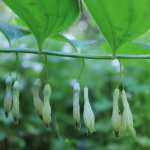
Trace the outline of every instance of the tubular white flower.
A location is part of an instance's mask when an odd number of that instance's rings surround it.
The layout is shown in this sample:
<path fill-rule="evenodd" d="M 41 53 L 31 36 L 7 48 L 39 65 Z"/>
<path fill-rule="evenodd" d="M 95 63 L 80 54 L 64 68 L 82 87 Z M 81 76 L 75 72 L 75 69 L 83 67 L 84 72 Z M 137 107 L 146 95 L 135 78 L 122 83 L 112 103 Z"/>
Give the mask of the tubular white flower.
<path fill-rule="evenodd" d="M 75 123 L 77 131 L 78 129 L 79 131 L 81 126 L 80 119 L 80 110 L 79 99 L 80 87 L 79 83 L 77 83 L 74 85 L 73 92 L 73 116 Z"/>
<path fill-rule="evenodd" d="M 12 114 L 15 124 L 18 124 L 18 120 L 19 110 L 19 95 L 20 85 L 18 81 L 16 80 L 13 86 L 13 103 L 12 110 Z"/>
<path fill-rule="evenodd" d="M 5 114 L 7 118 L 8 116 L 8 114 L 11 108 L 12 104 L 12 97 L 10 92 L 12 85 L 13 81 L 11 76 L 8 76 L 8 77 L 5 82 L 6 86 L 6 91 L 4 100 L 4 104 Z"/>
<path fill-rule="evenodd" d="M 88 93 L 88 89 L 86 86 L 84 89 L 84 110 L 83 115 L 85 124 L 87 128 L 87 135 L 92 134 L 94 132 L 95 132 L 94 126 L 95 122 L 95 119 L 94 114 L 92 110 L 89 102 Z"/>
<path fill-rule="evenodd" d="M 44 121 L 47 128 L 47 131 L 50 131 L 51 129 L 50 122 L 51 124 L 51 109 L 49 99 L 50 101 L 51 92 L 51 88 L 49 84 L 46 84 L 43 91 L 44 95 L 44 100 L 43 115 L 43 121 Z"/>
<path fill-rule="evenodd" d="M 43 110 L 43 103 L 39 96 L 39 92 L 41 85 L 41 80 L 39 78 L 35 81 L 34 86 L 34 92 L 33 99 L 33 103 L 35 107 L 36 111 L 42 121 L 43 114 L 42 116 Z"/>
<path fill-rule="evenodd" d="M 119 135 L 123 135 L 128 136 L 133 135 L 134 138 L 136 136 L 136 132 L 134 128 L 133 127 L 133 119 L 131 111 L 128 103 L 125 91 L 122 91 L 122 100 L 124 109 L 122 121 L 122 125 L 119 131 Z"/>
<path fill-rule="evenodd" d="M 113 109 L 111 121 L 112 121 L 112 125 L 116 135 L 116 137 L 119 137 L 119 129 L 121 126 L 121 115 L 120 111 L 118 107 L 119 93 L 119 89 L 115 89 L 114 91 L 113 98 Z"/>

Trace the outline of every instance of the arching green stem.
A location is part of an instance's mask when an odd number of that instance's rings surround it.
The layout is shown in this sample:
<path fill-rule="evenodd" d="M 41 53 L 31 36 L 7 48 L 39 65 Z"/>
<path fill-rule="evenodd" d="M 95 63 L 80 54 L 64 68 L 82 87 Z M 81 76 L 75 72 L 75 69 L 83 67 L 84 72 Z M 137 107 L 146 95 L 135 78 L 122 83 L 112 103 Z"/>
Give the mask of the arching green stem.
<path fill-rule="evenodd" d="M 121 61 L 117 58 L 119 62 L 120 66 L 120 76 L 117 87 L 118 88 L 120 83 L 121 77 L 122 79 L 122 83 L 123 89 L 124 91 L 124 85 L 122 73 L 122 66 Z"/>
<path fill-rule="evenodd" d="M 85 77 L 85 87 L 86 85 L 86 70 L 85 65 L 85 61 L 82 57 L 83 65 L 81 71 L 77 80 L 78 83 L 80 78 L 80 77 L 84 69 Z"/>
<path fill-rule="evenodd" d="M 19 57 L 17 53 L 18 59 L 17 71 L 16 80 L 18 79 L 18 75 L 19 65 Z"/>
<path fill-rule="evenodd" d="M 15 67 L 18 60 L 18 53 L 16 51 L 16 60 L 13 66 L 13 68 L 10 73 L 10 77 L 11 75 L 11 74 Z"/>
<path fill-rule="evenodd" d="M 48 83 L 48 65 L 46 66 L 47 72 L 47 85 Z M 45 52 L 44 54 L 46 59 L 46 64 L 47 62 L 47 56 Z"/>
<path fill-rule="evenodd" d="M 47 57 L 46 53 L 44 53 L 46 61 L 45 59 L 45 63 L 44 66 L 40 74 L 39 78 L 41 78 L 41 76 L 45 67 L 46 67 L 47 63 Z M 48 81 L 48 66 L 47 68 L 47 83 Z"/>
<path fill-rule="evenodd" d="M 79 81 L 79 80 L 84 68 L 84 61 L 82 67 L 82 68 L 80 72 L 79 76 L 77 80 L 78 83 Z"/>

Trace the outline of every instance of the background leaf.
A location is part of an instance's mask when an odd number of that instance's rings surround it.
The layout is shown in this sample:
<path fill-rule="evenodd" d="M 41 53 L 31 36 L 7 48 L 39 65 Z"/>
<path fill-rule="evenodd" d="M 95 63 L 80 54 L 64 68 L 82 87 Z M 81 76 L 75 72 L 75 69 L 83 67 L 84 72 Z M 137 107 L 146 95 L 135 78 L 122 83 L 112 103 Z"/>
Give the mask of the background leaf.
<path fill-rule="evenodd" d="M 15 12 L 27 25 L 31 30 L 35 36 L 37 40 L 39 49 L 39 54 L 41 54 L 42 53 L 43 43 L 46 38 L 51 35 L 53 35 L 66 29 L 67 28 L 75 21 L 79 14 L 79 5 L 77 0 L 51 0 L 27 0 L 23 1 L 17 0 L 9 1 L 11 0 L 3 0 L 3 2 Z"/>
<path fill-rule="evenodd" d="M 132 42 L 130 42 L 122 46 L 118 49 L 118 54 L 124 54 L 137 55 L 150 54 L 150 50 L 143 46 Z M 122 61 L 124 65 L 128 65 L 133 62 L 138 61 L 134 59 L 123 59 L 120 61 Z M 110 54 L 111 54 L 111 49 L 107 42 L 104 43 L 104 48 L 107 53 Z"/>
<path fill-rule="evenodd" d="M 84 0 L 85 3 L 92 16 L 96 22 L 101 32 L 106 40 L 109 44 L 113 52 L 113 58 L 115 58 L 117 51 L 118 48 L 124 44 L 130 41 L 131 41 L 144 33 L 150 28 L 150 11 L 149 7 L 150 5 L 150 1 L 148 0 L 140 1 L 142 0 L 112 0 L 114 1 L 108 0 Z"/>
<path fill-rule="evenodd" d="M 91 40 L 71 40 L 62 34 L 60 33 L 58 34 L 57 34 L 51 37 L 52 38 L 60 41 L 67 42 L 72 46 L 75 48 L 78 53 L 81 53 L 81 48 L 84 46 L 95 43 L 97 41 Z"/>
<path fill-rule="evenodd" d="M 147 47 L 149 50 L 150 48 L 150 43 L 141 42 L 137 41 L 131 41 L 134 43 Z"/>
<path fill-rule="evenodd" d="M 15 41 L 19 38 L 27 35 L 31 33 L 31 32 L 28 31 L 22 28 L 20 28 L 16 26 L 11 25 L 7 23 L 0 21 L 0 30 L 4 35 L 7 39 L 9 43 L 10 47 L 12 47 L 13 46 Z"/>

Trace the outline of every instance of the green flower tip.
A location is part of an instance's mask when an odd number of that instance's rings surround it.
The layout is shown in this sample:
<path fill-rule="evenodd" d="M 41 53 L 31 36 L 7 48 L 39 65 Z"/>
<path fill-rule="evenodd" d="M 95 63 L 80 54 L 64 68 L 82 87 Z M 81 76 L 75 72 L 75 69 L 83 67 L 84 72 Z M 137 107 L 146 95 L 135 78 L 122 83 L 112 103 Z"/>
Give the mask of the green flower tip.
<path fill-rule="evenodd" d="M 96 131 L 94 128 L 90 128 L 92 129 L 87 128 L 87 136 L 90 135 L 92 135 L 93 132 L 97 132 Z"/>
<path fill-rule="evenodd" d="M 75 122 L 75 128 L 76 130 L 80 130 L 81 127 L 81 123 L 79 122 Z"/>
<path fill-rule="evenodd" d="M 125 128 L 121 127 L 119 131 L 119 136 L 124 136 L 122 135 L 128 136 L 132 135 L 135 139 L 136 135 L 136 132 L 134 128 L 132 127 Z"/>
<path fill-rule="evenodd" d="M 8 117 L 8 112 L 5 112 L 5 115 L 7 119 Z"/>
<path fill-rule="evenodd" d="M 43 120 L 43 115 L 38 115 L 41 120 L 42 122 Z"/>
<path fill-rule="evenodd" d="M 46 124 L 47 131 L 51 131 L 51 127 L 50 124 Z"/>
<path fill-rule="evenodd" d="M 14 124 L 17 125 L 18 123 L 18 119 L 16 118 L 14 118 Z"/>
<path fill-rule="evenodd" d="M 116 138 L 117 138 L 121 137 L 119 135 L 119 131 L 117 132 L 115 132 Z"/>

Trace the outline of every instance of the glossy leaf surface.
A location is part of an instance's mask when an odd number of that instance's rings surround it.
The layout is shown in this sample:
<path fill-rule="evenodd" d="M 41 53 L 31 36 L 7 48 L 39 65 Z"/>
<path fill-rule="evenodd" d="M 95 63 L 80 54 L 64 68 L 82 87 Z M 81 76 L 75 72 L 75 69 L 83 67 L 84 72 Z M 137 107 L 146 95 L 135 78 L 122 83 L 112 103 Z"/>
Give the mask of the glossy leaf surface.
<path fill-rule="evenodd" d="M 140 1 L 142 0 L 91 0 L 84 0 L 85 3 L 92 16 L 96 22 L 101 32 L 108 43 L 112 50 L 113 56 L 112 58 L 115 58 L 118 48 L 124 44 L 131 41 L 146 32 L 150 27 L 150 11 L 149 7 L 150 5 L 150 1 L 148 0 Z"/>
<path fill-rule="evenodd" d="M 64 30 L 67 28 L 75 21 L 79 14 L 79 4 L 77 0 L 22 0 L 24 1 L 16 0 L 11 1 L 9 0 L 3 0 L 3 2 L 15 12 L 27 25 L 31 30 L 35 36 L 37 40 L 39 49 L 39 54 L 43 53 L 42 52 L 43 44 L 44 40 L 48 37 Z"/>

